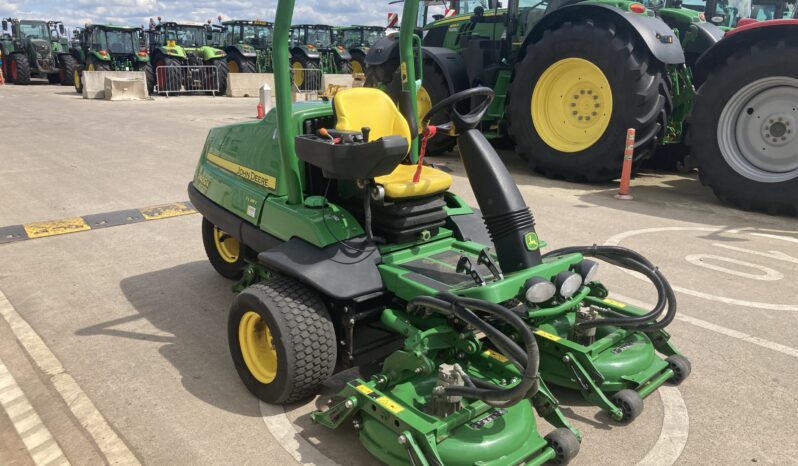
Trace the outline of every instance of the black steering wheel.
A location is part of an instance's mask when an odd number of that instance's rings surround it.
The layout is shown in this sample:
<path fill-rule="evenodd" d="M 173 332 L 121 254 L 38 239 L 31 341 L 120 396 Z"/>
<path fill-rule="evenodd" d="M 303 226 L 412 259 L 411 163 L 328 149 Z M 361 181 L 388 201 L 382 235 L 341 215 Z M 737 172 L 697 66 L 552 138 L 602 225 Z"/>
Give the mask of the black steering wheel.
<path fill-rule="evenodd" d="M 434 115 L 448 108 L 451 110 L 451 121 L 447 123 L 435 125 L 440 129 L 446 132 L 451 136 L 456 136 L 476 127 L 484 116 L 495 96 L 495 92 L 487 87 L 481 86 L 462 91 L 452 95 L 440 101 L 431 107 L 423 116 L 421 120 L 422 128 L 426 128 Z M 467 115 L 462 115 L 457 109 L 455 105 L 459 102 L 479 96 L 484 96 L 484 99 L 472 110 Z"/>

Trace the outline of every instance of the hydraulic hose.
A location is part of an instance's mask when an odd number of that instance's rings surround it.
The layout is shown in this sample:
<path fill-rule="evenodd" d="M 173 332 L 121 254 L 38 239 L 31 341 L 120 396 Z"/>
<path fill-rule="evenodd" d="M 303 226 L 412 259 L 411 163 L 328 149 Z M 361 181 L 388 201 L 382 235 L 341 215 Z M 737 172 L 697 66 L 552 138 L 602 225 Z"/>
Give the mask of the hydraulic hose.
<path fill-rule="evenodd" d="M 452 315 L 481 331 L 522 371 L 521 382 L 511 388 L 504 388 L 489 382 L 470 378 L 466 386 L 452 386 L 444 388 L 444 393 L 449 396 L 462 396 L 472 399 L 479 399 L 494 407 L 507 407 L 535 394 L 538 387 L 539 352 L 536 340 L 530 329 L 521 318 L 508 309 L 496 304 L 480 300 L 460 297 L 449 293 L 442 293 L 435 297 L 423 296 L 412 299 L 408 305 L 408 309 L 412 310 L 422 307 Z M 504 333 L 476 315 L 474 311 L 485 313 L 505 322 L 517 331 L 524 344 L 524 351 Z"/>
<path fill-rule="evenodd" d="M 659 269 L 642 255 L 628 248 L 617 246 L 576 246 L 563 248 L 546 253 L 543 258 L 578 253 L 584 256 L 598 258 L 616 266 L 641 273 L 653 284 L 657 292 L 658 299 L 653 309 L 645 314 L 640 316 L 612 317 L 581 322 L 575 325 L 581 329 L 607 325 L 628 328 L 639 328 L 644 331 L 652 331 L 661 329 L 670 324 L 675 317 L 677 307 L 675 294 L 669 282 Z M 666 311 L 664 316 L 660 321 L 655 320 L 662 315 Z"/>

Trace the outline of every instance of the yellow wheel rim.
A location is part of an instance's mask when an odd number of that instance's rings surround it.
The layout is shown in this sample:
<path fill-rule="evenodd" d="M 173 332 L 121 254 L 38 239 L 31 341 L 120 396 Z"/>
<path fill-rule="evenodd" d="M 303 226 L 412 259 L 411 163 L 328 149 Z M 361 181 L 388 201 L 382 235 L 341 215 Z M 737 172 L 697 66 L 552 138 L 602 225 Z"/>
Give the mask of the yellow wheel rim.
<path fill-rule="evenodd" d="M 220 256 L 225 262 L 234 263 L 238 261 L 240 252 L 240 246 L 238 240 L 227 234 L 214 226 L 214 240 L 216 248 Z"/>
<path fill-rule="evenodd" d="M 363 74 L 364 72 L 360 62 L 356 61 L 357 60 L 352 60 L 351 63 L 353 75 Z"/>
<path fill-rule="evenodd" d="M 547 145 L 561 152 L 572 153 L 587 149 L 598 141 L 607 129 L 611 118 L 613 101 L 610 85 L 604 73 L 595 65 L 589 61 L 579 58 L 566 58 L 555 63 L 544 71 L 534 88 L 531 101 L 531 113 L 533 124 L 538 134 Z"/>
<path fill-rule="evenodd" d="M 277 352 L 274 346 L 272 335 L 268 326 L 258 313 L 248 310 L 239 321 L 239 343 L 243 358 L 250 373 L 261 383 L 268 384 L 275 379 L 277 372 Z"/>
<path fill-rule="evenodd" d="M 94 64 L 89 64 L 87 67 L 87 71 L 95 71 L 95 68 Z"/>
<path fill-rule="evenodd" d="M 432 108 L 432 104 L 431 99 L 427 91 L 423 86 L 419 86 L 417 90 L 417 105 L 419 122 L 423 116 Z M 422 134 L 423 128 L 419 127 L 419 134 Z"/>
<path fill-rule="evenodd" d="M 77 69 L 73 71 L 73 78 L 74 84 L 76 89 L 79 90 L 81 89 L 80 77 L 80 73 Z"/>
<path fill-rule="evenodd" d="M 231 61 L 228 61 L 228 67 L 229 73 L 240 73 L 240 69 L 237 62 L 233 60 L 229 60 Z"/>
<path fill-rule="evenodd" d="M 292 65 L 295 86 L 302 86 L 304 79 L 304 70 L 300 62 L 294 62 Z"/>

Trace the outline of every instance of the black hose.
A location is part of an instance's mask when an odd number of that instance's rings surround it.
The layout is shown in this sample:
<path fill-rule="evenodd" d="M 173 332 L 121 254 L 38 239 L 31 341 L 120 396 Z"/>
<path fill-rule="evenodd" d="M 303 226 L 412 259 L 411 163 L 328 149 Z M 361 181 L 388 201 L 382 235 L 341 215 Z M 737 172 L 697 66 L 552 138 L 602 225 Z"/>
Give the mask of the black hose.
<path fill-rule="evenodd" d="M 654 285 L 658 296 L 657 302 L 651 311 L 641 316 L 614 317 L 580 322 L 575 326 L 582 329 L 606 325 L 628 328 L 638 328 L 647 332 L 662 329 L 671 323 L 675 317 L 677 305 L 675 295 L 669 282 L 654 264 L 637 252 L 627 248 L 618 246 L 576 246 L 563 248 L 546 253 L 543 258 L 578 253 L 588 257 L 595 257 L 617 266 L 641 273 Z M 665 310 L 665 317 L 658 321 L 655 320 L 662 315 Z"/>
<path fill-rule="evenodd" d="M 471 380 L 474 386 L 451 386 L 444 388 L 444 393 L 449 396 L 462 396 L 472 399 L 479 399 L 494 407 L 506 407 L 532 396 L 537 392 L 538 380 L 539 353 L 536 340 L 530 329 L 522 319 L 510 310 L 496 304 L 476 299 L 460 297 L 449 293 L 441 293 L 436 297 L 422 296 L 412 299 L 408 305 L 409 311 L 422 307 L 452 315 L 481 331 L 512 361 L 520 366 L 522 374 L 520 383 L 511 388 L 505 388 L 492 383 L 476 379 Z M 513 341 L 489 323 L 477 316 L 474 311 L 483 312 L 504 321 L 517 331 L 524 343 L 525 352 Z"/>

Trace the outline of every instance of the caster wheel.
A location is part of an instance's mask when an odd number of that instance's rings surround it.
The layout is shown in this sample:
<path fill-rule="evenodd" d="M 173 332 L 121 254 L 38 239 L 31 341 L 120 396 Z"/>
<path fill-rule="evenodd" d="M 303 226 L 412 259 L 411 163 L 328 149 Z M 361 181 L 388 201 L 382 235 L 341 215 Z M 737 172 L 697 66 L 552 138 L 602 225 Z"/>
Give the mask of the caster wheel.
<path fill-rule="evenodd" d="M 672 355 L 665 360 L 669 365 L 670 369 L 674 372 L 674 374 L 669 381 L 676 386 L 680 384 L 691 374 L 691 364 L 689 360 L 683 356 L 679 355 Z"/>
<path fill-rule="evenodd" d="M 550 446 L 556 452 L 556 457 L 550 461 L 551 464 L 562 465 L 567 465 L 578 453 L 580 449 L 580 442 L 576 436 L 567 428 L 559 428 L 545 436 Z"/>
<path fill-rule="evenodd" d="M 623 389 L 614 394 L 611 398 L 611 401 L 622 411 L 623 415 L 620 421 L 624 423 L 628 423 L 632 421 L 642 413 L 644 405 L 643 399 L 636 391 L 629 389 Z"/>

